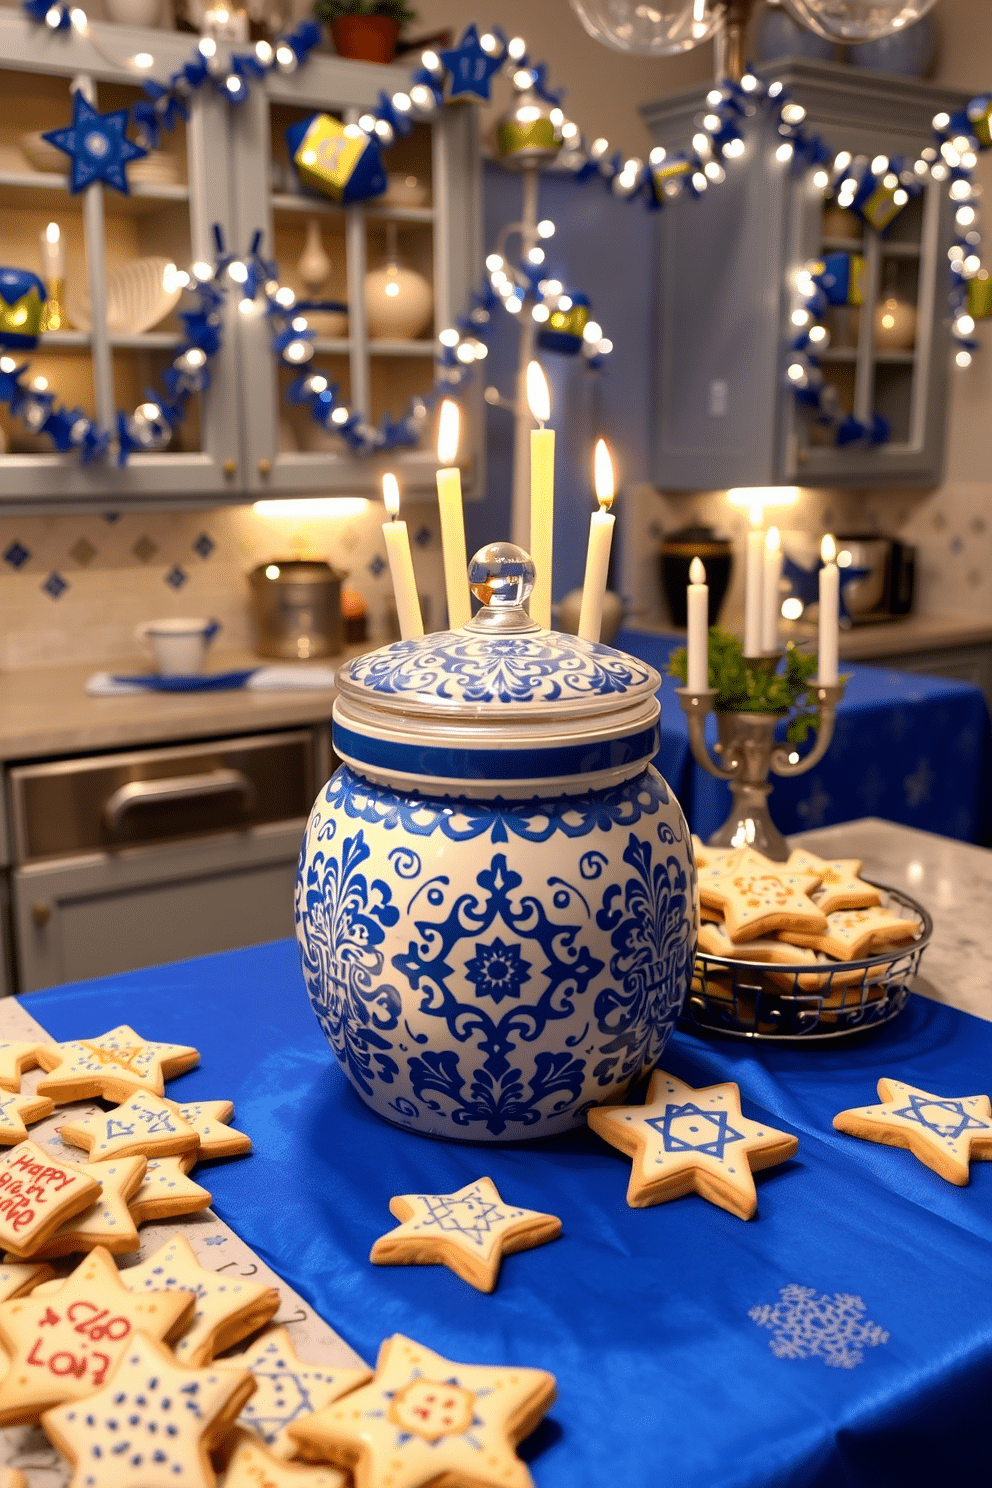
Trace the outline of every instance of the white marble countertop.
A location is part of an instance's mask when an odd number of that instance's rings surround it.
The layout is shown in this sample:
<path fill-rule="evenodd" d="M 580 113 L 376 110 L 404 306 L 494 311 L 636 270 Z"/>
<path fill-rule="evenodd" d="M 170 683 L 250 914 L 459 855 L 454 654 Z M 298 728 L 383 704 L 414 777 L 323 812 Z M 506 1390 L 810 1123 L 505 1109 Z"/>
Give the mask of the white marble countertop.
<path fill-rule="evenodd" d="M 992 1022 L 992 851 L 871 817 L 798 834 L 788 840 L 795 846 L 806 846 L 823 857 L 859 857 L 868 876 L 906 891 L 927 908 L 935 927 L 930 945 L 924 950 L 915 991 Z"/>

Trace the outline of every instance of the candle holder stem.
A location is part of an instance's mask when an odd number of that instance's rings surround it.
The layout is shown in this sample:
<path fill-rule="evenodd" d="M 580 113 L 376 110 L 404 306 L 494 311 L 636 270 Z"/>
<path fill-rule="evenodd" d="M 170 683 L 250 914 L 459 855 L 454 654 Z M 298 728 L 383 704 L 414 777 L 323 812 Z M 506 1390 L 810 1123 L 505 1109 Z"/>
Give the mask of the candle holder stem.
<path fill-rule="evenodd" d="M 717 713 L 718 741 L 715 747 L 719 762 L 712 758 L 705 737 L 706 715 L 715 709 L 716 690 L 692 692 L 686 687 L 675 690 L 687 718 L 690 746 L 695 760 L 714 777 L 729 782 L 734 803 L 725 823 L 708 839 L 712 846 L 751 846 L 773 860 L 784 861 L 789 855 L 788 845 L 769 815 L 768 797 L 773 787 L 768 775 L 797 776 L 813 768 L 824 755 L 833 737 L 837 707 L 844 693 L 844 683 L 831 684 L 814 681 L 809 684 L 817 699 L 817 736 L 814 746 L 802 759 L 790 745 L 775 740 L 775 730 L 783 714 L 724 712 Z"/>

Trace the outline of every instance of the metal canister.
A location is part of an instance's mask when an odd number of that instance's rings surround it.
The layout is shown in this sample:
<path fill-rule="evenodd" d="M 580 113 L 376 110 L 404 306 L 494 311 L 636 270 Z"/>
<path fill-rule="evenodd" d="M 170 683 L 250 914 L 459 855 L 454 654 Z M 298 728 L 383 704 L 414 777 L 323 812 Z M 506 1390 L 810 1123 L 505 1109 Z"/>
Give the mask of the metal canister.
<path fill-rule="evenodd" d="M 343 648 L 343 625 L 341 603 L 341 583 L 346 576 L 321 560 L 278 559 L 258 565 L 249 575 L 256 629 L 256 648 L 259 655 L 287 660 L 305 660 L 340 654 Z"/>

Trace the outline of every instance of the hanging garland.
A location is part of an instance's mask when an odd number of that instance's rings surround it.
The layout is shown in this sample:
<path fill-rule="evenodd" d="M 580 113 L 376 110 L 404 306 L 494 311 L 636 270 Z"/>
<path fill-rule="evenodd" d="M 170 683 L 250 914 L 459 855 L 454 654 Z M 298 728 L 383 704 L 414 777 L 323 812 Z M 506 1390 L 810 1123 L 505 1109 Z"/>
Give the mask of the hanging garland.
<path fill-rule="evenodd" d="M 369 199 L 386 189 L 378 151 L 450 103 L 489 101 L 492 78 L 507 70 L 517 93 L 535 98 L 533 130 L 551 126 L 558 165 L 580 181 L 598 181 L 617 197 L 656 210 L 684 195 L 697 199 L 726 178 L 723 161 L 738 158 L 746 150 L 746 122 L 761 104 L 777 114 L 778 160 L 795 174 L 812 171 L 814 185 L 881 231 L 929 179 L 948 182 L 958 234 L 950 251 L 951 307 L 957 366 L 970 364 L 976 319 L 992 315 L 992 283 L 980 260 L 974 169 L 979 151 L 992 146 L 992 94 L 977 96 L 961 113 L 934 117 L 934 143 L 913 162 L 835 154 L 820 136 L 805 129 L 806 112 L 778 80 L 767 84 L 753 74 L 715 88 L 706 97 L 708 111 L 685 151 L 651 150 L 647 161 L 613 152 L 605 137 L 586 144 L 577 125 L 565 116 L 559 95 L 548 88 L 546 64 L 530 64 L 525 41 L 493 27 L 481 35 L 472 23 L 452 49 L 424 52 L 405 92 L 385 95 L 354 124 L 333 126 L 353 146 L 356 165 L 339 184 L 338 199 Z M 306 405 L 316 422 L 340 433 L 356 454 L 419 442 L 418 425 L 437 397 L 463 382 L 473 361 L 483 358 L 493 310 L 500 304 L 513 315 L 530 306 L 544 349 L 583 353 L 593 367 L 613 348 L 588 313 L 588 300 L 526 262 L 509 264 L 501 253 L 487 258 L 488 284 L 474 294 L 457 326 L 441 332 L 435 387 L 394 424 L 387 416 L 378 430 L 337 402 L 337 389 L 318 371 L 299 376 L 286 391 L 290 401 Z M 224 63 L 212 38 L 201 38 L 190 61 L 164 83 L 144 79 L 144 97 L 131 107 L 131 121 L 148 149 L 188 114 L 189 98 L 199 87 L 212 86 L 234 105 L 246 101 L 252 84 L 276 69 L 289 74 L 305 63 L 321 37 L 320 26 L 308 20 L 274 44 L 258 42 L 251 53 L 232 52 Z M 877 413 L 867 425 L 842 413 L 816 353 L 828 335 L 819 318 L 835 291 L 833 265 L 816 263 L 801 270 L 786 376 L 798 399 L 833 429 L 837 444 L 886 442 L 888 423 Z M 273 349 L 285 365 L 299 367 L 313 356 L 313 335 L 290 291 L 279 284 L 274 265 L 258 259 L 257 244 L 239 268 L 248 270 L 243 285 L 263 286 L 267 314 L 276 322 Z M 53 30 L 89 30 L 85 13 L 63 1 L 23 0 L 26 13 Z"/>

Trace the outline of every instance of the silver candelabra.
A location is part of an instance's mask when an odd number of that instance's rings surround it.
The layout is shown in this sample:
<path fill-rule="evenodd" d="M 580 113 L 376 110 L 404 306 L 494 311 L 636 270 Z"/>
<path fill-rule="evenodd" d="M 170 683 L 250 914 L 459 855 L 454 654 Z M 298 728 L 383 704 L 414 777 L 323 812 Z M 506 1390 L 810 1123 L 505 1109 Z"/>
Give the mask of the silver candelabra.
<path fill-rule="evenodd" d="M 732 808 L 724 824 L 708 839 L 712 846 L 751 846 L 773 860 L 784 861 L 790 853 L 786 840 L 771 820 L 767 801 L 772 788 L 770 773 L 785 777 L 803 775 L 822 759 L 833 737 L 836 709 L 846 690 L 843 682 L 831 684 L 814 679 L 808 684 L 818 703 L 817 739 L 814 746 L 802 759 L 790 745 L 775 740 L 775 727 L 784 715 L 725 711 L 717 714 L 718 739 L 714 750 L 720 761 L 713 760 L 705 739 L 706 715 L 714 710 L 716 689 L 692 691 L 687 687 L 675 690 L 687 718 L 690 746 L 695 760 L 710 774 L 729 783 L 733 797 Z M 757 670 L 776 666 L 778 656 L 745 659 L 745 664 Z"/>

